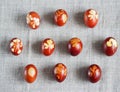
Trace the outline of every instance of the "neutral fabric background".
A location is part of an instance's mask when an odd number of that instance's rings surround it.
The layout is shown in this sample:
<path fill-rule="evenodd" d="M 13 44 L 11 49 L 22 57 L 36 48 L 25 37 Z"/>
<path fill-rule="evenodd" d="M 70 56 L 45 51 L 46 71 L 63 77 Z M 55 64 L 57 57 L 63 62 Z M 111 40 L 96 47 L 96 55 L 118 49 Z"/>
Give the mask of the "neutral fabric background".
<path fill-rule="evenodd" d="M 109 36 L 114 36 L 120 45 L 120 0 L 0 0 L 0 92 L 95 92 L 93 91 L 100 92 L 120 92 L 120 48 L 114 56 L 110 57 L 106 56 L 101 49 L 101 45 L 104 39 Z M 93 8 L 99 12 L 99 22 L 97 26 L 93 29 L 88 28 L 84 25 L 83 20 L 83 12 L 89 8 Z M 79 37 L 82 41 L 84 45 L 83 51 L 80 55 L 76 57 L 72 57 L 67 51 L 66 47 L 68 40 L 73 37 Z M 97 84 L 93 84 L 88 81 L 86 77 L 86 70 L 89 65 L 94 63 L 98 64 L 102 69 L 103 74 L 101 79 Z M 23 69 L 29 62 L 37 66 L 39 73 L 37 79 L 33 84 L 29 84 L 24 81 L 23 76 Z M 61 62 L 65 64 L 68 68 L 68 75 L 65 81 L 61 83 L 56 82 L 52 74 L 52 70 L 54 65 Z M 56 43 L 56 49 L 54 53 L 50 57 L 46 57 L 40 53 L 40 44 L 42 40 L 49 37 L 53 38 Z M 27 13 L 33 10 L 39 13 L 41 17 L 41 23 L 39 28 L 35 31 L 31 30 L 26 24 L 25 19 Z M 69 14 L 69 19 L 66 25 L 62 27 L 56 26 L 53 21 L 53 14 L 55 10 L 60 8 L 64 8 Z M 24 49 L 21 55 L 16 57 L 11 54 L 9 50 L 9 42 L 13 37 L 17 37 L 23 40 L 24 45 Z"/>

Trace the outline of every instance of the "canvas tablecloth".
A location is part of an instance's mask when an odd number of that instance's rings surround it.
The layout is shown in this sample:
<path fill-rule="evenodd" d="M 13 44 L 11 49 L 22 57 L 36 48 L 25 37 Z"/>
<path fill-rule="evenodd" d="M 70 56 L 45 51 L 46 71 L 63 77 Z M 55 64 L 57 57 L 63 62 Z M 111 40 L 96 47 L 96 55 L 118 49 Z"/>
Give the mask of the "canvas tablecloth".
<path fill-rule="evenodd" d="M 120 42 L 120 0 L 0 0 L 0 92 L 119 92 L 120 90 L 120 50 L 119 48 L 114 56 L 109 57 L 104 54 L 101 47 L 103 40 L 107 37 L 111 36 L 116 38 L 119 46 Z M 85 26 L 83 20 L 83 14 L 85 10 L 90 9 L 88 8 L 92 8 L 98 11 L 99 15 L 99 20 L 98 24 L 95 28 L 91 29 Z M 99 65 L 102 69 L 102 76 L 101 80 L 97 83 L 93 84 L 88 81 L 86 75 L 86 70 L 88 66 L 95 63 Z M 66 47 L 67 43 L 72 37 L 77 37 L 81 39 L 83 43 L 83 49 L 80 55 L 74 57 L 69 54 Z M 53 66 L 58 63 L 63 63 L 67 66 L 68 70 L 68 75 L 65 81 L 61 83 L 56 82 L 52 74 Z M 24 81 L 23 74 L 23 70 L 26 65 L 31 63 L 37 66 L 38 71 L 38 75 L 37 79 L 33 84 L 29 84 Z M 41 54 L 40 45 L 42 40 L 49 37 L 55 40 L 56 46 L 55 52 L 51 56 L 47 57 Z M 26 14 L 31 11 L 35 11 L 39 13 L 41 17 L 41 23 L 39 28 L 35 31 L 30 29 L 26 24 L 26 19 L 25 21 Z M 53 18 L 53 14 L 55 10 L 60 8 L 64 9 L 68 12 L 69 18 L 67 23 L 64 27 L 59 27 L 54 24 Z M 22 54 L 18 56 L 13 56 L 9 50 L 9 42 L 13 37 L 18 37 L 23 41 L 24 47 Z"/>

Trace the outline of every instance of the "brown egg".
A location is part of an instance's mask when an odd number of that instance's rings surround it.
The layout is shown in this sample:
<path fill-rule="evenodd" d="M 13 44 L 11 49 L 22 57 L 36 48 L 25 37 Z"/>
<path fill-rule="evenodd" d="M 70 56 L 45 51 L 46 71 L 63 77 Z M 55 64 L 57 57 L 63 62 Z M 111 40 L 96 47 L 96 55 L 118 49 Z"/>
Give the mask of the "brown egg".
<path fill-rule="evenodd" d="M 98 21 L 98 15 L 97 11 L 96 11 L 93 9 L 88 9 L 84 14 L 84 21 L 86 25 L 87 26 L 91 28 L 95 27 L 97 25 Z"/>
<path fill-rule="evenodd" d="M 114 55 L 118 48 L 118 44 L 115 38 L 111 37 L 109 37 L 105 39 L 103 43 L 103 49 L 105 53 L 107 56 L 111 56 Z"/>
<path fill-rule="evenodd" d="M 55 46 L 55 42 L 50 38 L 46 38 L 42 43 L 42 52 L 45 56 L 49 56 L 54 52 Z"/>
<path fill-rule="evenodd" d="M 90 81 L 90 82 L 95 83 L 99 81 L 101 77 L 102 73 L 101 69 L 98 65 L 94 64 L 91 64 L 93 65 L 89 66 L 88 71 L 88 77 Z"/>
<path fill-rule="evenodd" d="M 67 68 L 64 64 L 60 63 L 59 63 L 55 65 L 54 70 L 54 75 L 56 79 L 58 82 L 62 82 L 66 79 L 67 73 Z"/>
<path fill-rule="evenodd" d="M 82 42 L 79 38 L 75 37 L 71 39 L 68 44 L 68 49 L 71 55 L 73 56 L 77 56 L 82 50 L 83 46 Z"/>
<path fill-rule="evenodd" d="M 28 13 L 26 17 L 26 21 L 30 28 L 35 29 L 37 29 L 39 27 L 40 23 L 40 17 L 38 13 L 34 11 L 32 11 Z"/>
<path fill-rule="evenodd" d="M 61 26 L 65 25 L 68 19 L 68 15 L 66 11 L 62 9 L 58 9 L 58 11 L 57 9 L 54 15 L 54 19 L 55 23 L 59 26 Z"/>
<path fill-rule="evenodd" d="M 22 52 L 23 48 L 23 44 L 21 40 L 17 38 L 13 38 L 10 42 L 10 51 L 11 51 L 13 55 L 17 56 L 18 55 Z"/>
<path fill-rule="evenodd" d="M 34 66 L 36 65 L 30 64 L 26 66 L 24 70 L 24 76 L 25 80 L 29 83 L 32 83 L 36 80 L 38 72 L 37 73 L 37 68 Z"/>

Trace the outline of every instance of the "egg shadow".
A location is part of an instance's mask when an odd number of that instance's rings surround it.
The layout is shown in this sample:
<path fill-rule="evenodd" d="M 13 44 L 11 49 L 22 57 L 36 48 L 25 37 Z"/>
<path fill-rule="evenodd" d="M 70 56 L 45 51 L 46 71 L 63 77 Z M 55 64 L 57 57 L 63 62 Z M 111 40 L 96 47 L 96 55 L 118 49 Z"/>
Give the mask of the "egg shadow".
<path fill-rule="evenodd" d="M 76 71 L 77 76 L 79 80 L 83 81 L 87 81 L 88 79 L 87 74 L 88 66 L 85 66 L 78 68 Z"/>
<path fill-rule="evenodd" d="M 67 54 L 69 54 L 67 46 L 68 42 L 69 41 L 59 41 L 57 45 L 58 49 L 58 52 L 64 55 Z"/>
<path fill-rule="evenodd" d="M 23 27 L 27 28 L 26 19 L 26 14 L 18 14 L 16 17 L 15 21 L 17 24 L 18 25 L 21 27 Z"/>
<path fill-rule="evenodd" d="M 87 28 L 84 23 L 84 12 L 79 12 L 75 14 L 74 17 L 74 18 L 76 22 L 76 24 L 80 25 L 80 27 L 83 27 Z"/>
<path fill-rule="evenodd" d="M 21 67 L 13 68 L 14 69 L 13 72 L 14 70 L 13 74 L 16 79 L 21 82 L 24 81 L 24 67 L 23 66 L 19 66 Z"/>
<path fill-rule="evenodd" d="M 55 25 L 54 22 L 54 12 L 49 12 L 45 14 L 44 17 L 44 21 L 48 22 L 50 24 Z"/>
<path fill-rule="evenodd" d="M 48 80 L 54 81 L 55 80 L 53 72 L 54 68 L 54 66 L 49 66 L 51 65 L 48 66 L 44 68 L 43 67 L 42 74 L 43 72 L 43 77 Z"/>
<path fill-rule="evenodd" d="M 100 54 L 104 54 L 103 47 L 103 40 L 100 40 L 93 42 L 92 45 L 93 50 Z"/>
<path fill-rule="evenodd" d="M 42 42 L 40 41 L 36 41 L 32 46 L 32 51 L 36 54 L 41 54 L 42 52 L 41 48 L 42 44 Z"/>
<path fill-rule="evenodd" d="M 2 51 L 8 54 L 9 52 L 10 54 L 10 47 L 9 46 L 10 40 L 4 39 L 1 43 Z"/>

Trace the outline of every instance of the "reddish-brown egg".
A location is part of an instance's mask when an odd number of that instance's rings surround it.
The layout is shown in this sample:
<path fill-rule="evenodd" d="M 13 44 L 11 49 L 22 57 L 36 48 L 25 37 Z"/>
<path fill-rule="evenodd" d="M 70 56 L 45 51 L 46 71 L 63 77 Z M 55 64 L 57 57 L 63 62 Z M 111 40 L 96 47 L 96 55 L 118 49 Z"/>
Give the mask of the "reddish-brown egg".
<path fill-rule="evenodd" d="M 55 42 L 50 38 L 45 39 L 42 43 L 42 52 L 45 56 L 49 56 L 54 52 L 55 46 Z"/>
<path fill-rule="evenodd" d="M 67 68 L 64 64 L 60 63 L 59 63 L 55 65 L 54 70 L 54 75 L 56 79 L 58 82 L 62 82 L 66 79 L 67 73 Z"/>
<path fill-rule="evenodd" d="M 99 81 L 101 77 L 102 73 L 101 69 L 98 65 L 94 64 L 91 64 L 93 65 L 89 66 L 88 71 L 88 77 L 90 81 L 90 82 L 95 83 Z"/>
<path fill-rule="evenodd" d="M 26 17 L 26 21 L 30 28 L 35 29 L 37 29 L 39 27 L 40 23 L 40 17 L 38 13 L 33 11 L 32 11 L 28 13 Z"/>
<path fill-rule="evenodd" d="M 106 55 L 110 56 L 114 55 L 117 50 L 118 46 L 118 44 L 115 38 L 111 37 L 109 37 L 105 39 L 103 43 L 103 49 Z"/>
<path fill-rule="evenodd" d="M 17 56 L 18 55 L 22 52 L 23 48 L 23 44 L 21 40 L 17 38 L 13 38 L 10 42 L 10 50 L 12 53 L 12 54 Z"/>
<path fill-rule="evenodd" d="M 59 9 L 55 11 L 54 18 L 55 23 L 59 26 L 61 26 L 65 25 L 68 19 L 68 15 L 66 11 L 62 9 Z"/>
<path fill-rule="evenodd" d="M 37 76 L 37 72 L 38 74 L 37 69 L 35 66 L 36 65 L 30 64 L 26 66 L 24 70 L 24 76 L 25 80 L 29 83 L 32 83 L 36 80 Z"/>
<path fill-rule="evenodd" d="M 91 28 L 95 27 L 97 25 L 98 21 L 98 15 L 97 11 L 96 11 L 93 9 L 88 9 L 84 14 L 84 21 L 86 25 L 87 26 Z"/>
<path fill-rule="evenodd" d="M 79 38 L 75 37 L 71 39 L 68 44 L 68 49 L 71 55 L 73 56 L 77 56 L 82 50 L 83 46 L 82 42 Z"/>

